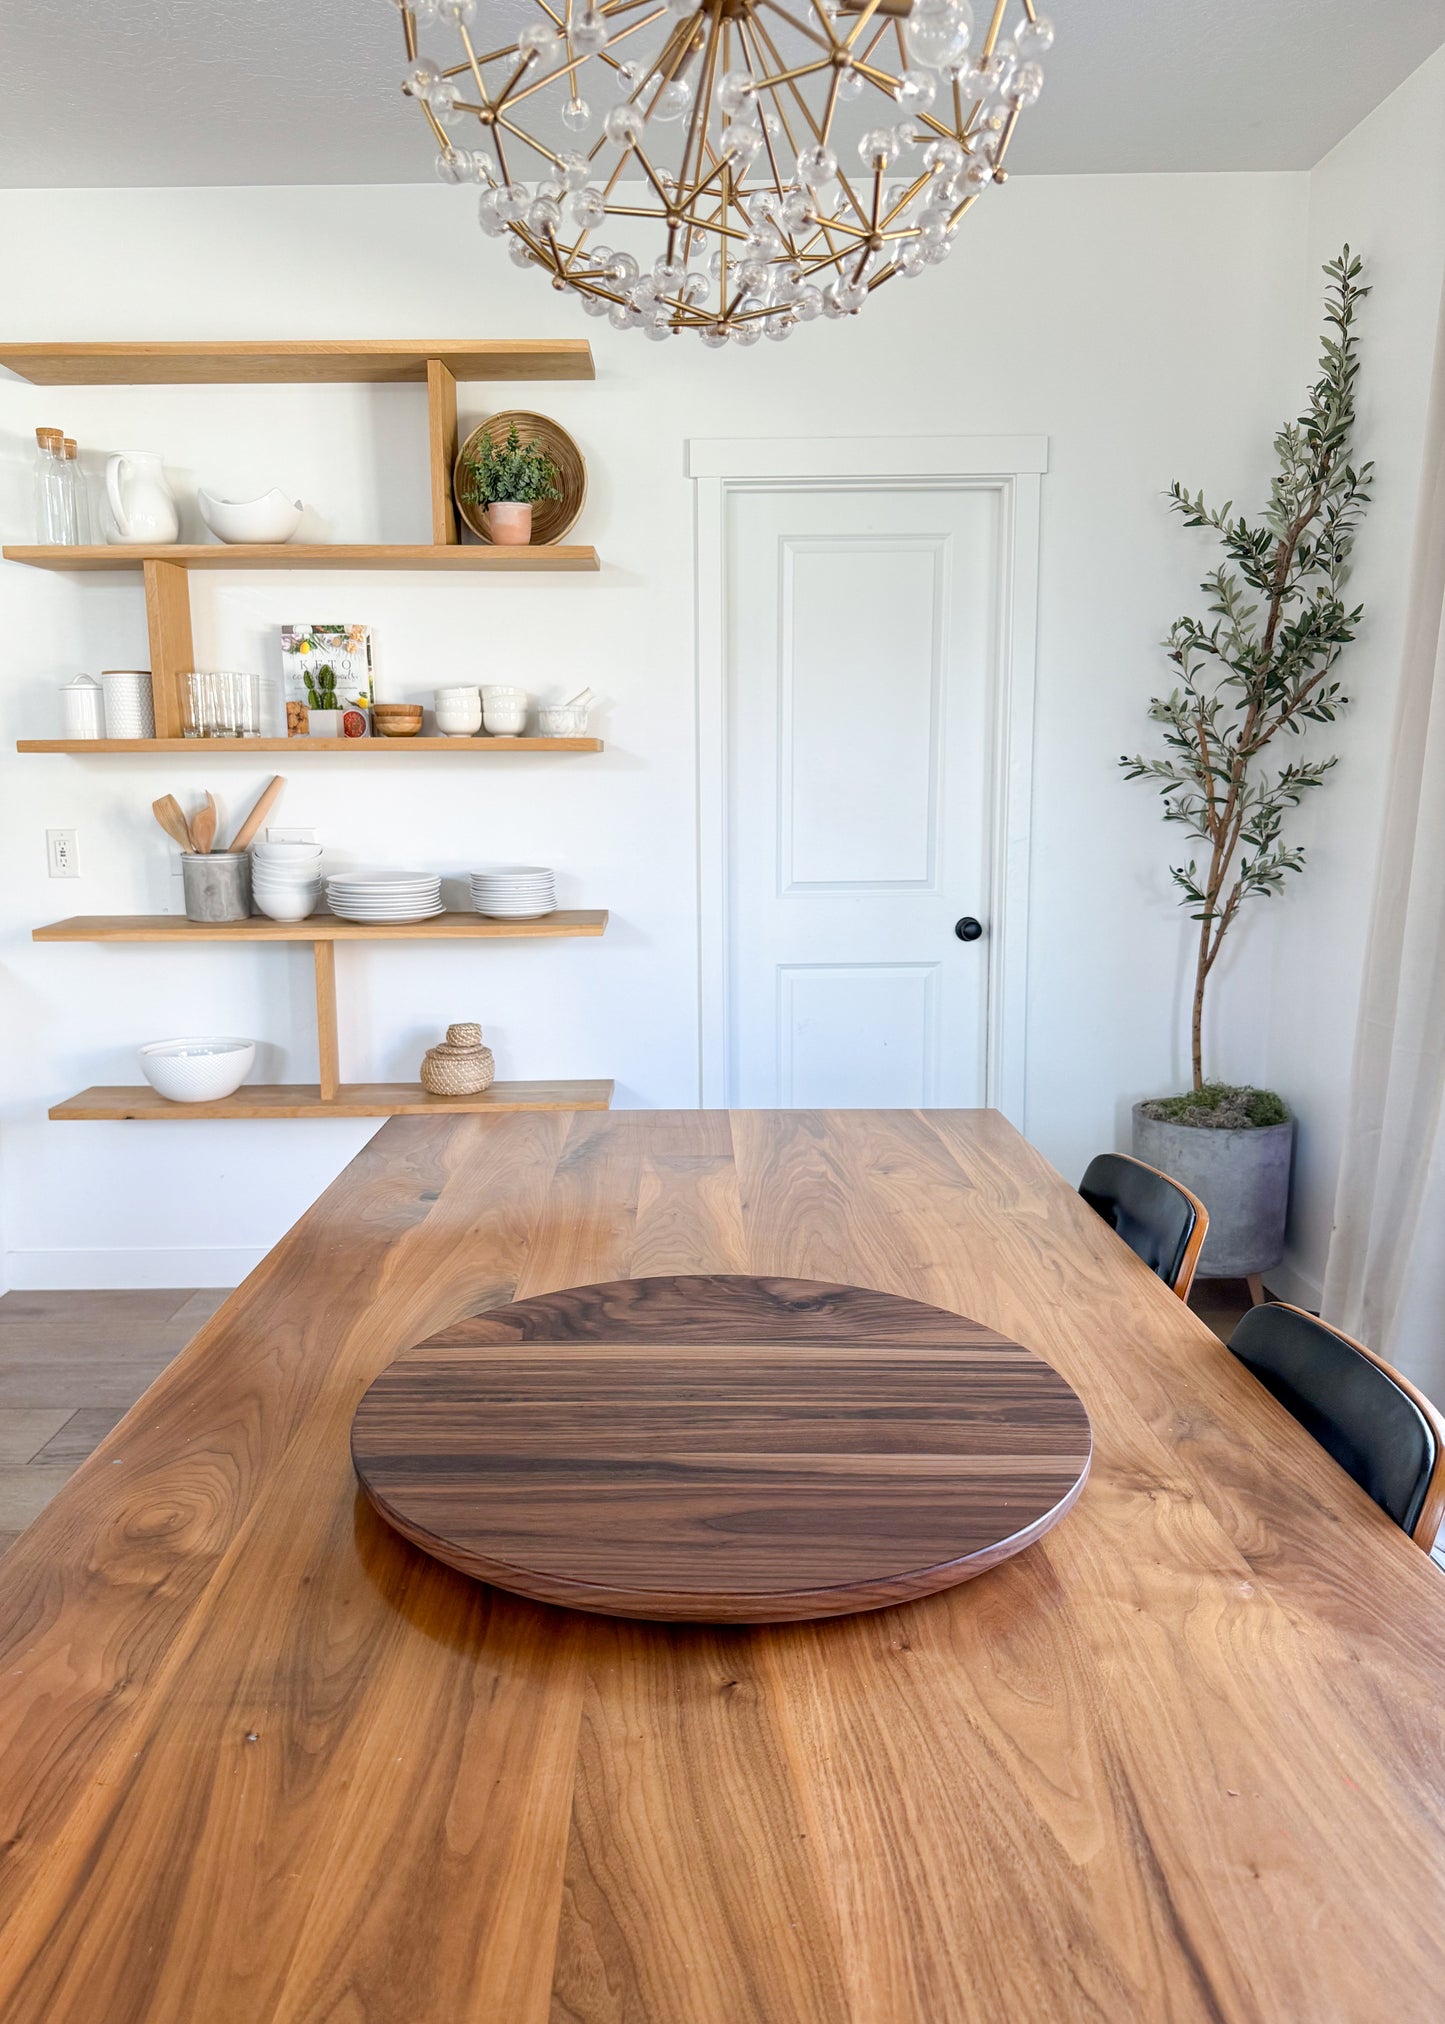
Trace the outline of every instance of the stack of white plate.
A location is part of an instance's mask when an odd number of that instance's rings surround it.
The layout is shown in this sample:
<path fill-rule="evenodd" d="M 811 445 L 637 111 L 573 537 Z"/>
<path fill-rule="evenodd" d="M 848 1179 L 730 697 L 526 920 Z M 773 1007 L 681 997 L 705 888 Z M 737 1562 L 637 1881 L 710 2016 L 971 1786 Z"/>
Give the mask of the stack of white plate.
<path fill-rule="evenodd" d="M 300 920 L 311 915 L 320 897 L 322 846 L 307 843 L 259 842 L 252 847 L 252 894 L 262 913 L 278 920 Z"/>
<path fill-rule="evenodd" d="M 334 915 L 357 922 L 402 922 L 429 919 L 446 911 L 441 896 L 441 883 L 439 875 L 387 870 L 365 870 L 330 876 L 326 881 L 328 902 Z"/>
<path fill-rule="evenodd" d="M 555 875 L 551 869 L 533 866 L 489 865 L 474 870 L 469 874 L 473 906 L 480 915 L 500 919 L 524 919 L 540 917 L 556 910 Z"/>

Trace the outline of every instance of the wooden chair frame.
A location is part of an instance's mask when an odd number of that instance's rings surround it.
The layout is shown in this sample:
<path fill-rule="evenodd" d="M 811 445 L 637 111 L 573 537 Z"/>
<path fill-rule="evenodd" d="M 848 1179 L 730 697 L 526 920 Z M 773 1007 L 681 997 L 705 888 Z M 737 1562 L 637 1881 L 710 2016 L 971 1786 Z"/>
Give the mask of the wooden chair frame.
<path fill-rule="evenodd" d="M 1418 1407 L 1434 1430 L 1437 1448 L 1436 1457 L 1419 1516 L 1409 1535 L 1427 1555 L 1432 1552 L 1445 1517 L 1445 1417 L 1426 1395 L 1384 1358 L 1368 1346 L 1308 1310 L 1287 1302 L 1271 1303 L 1305 1318 L 1326 1329 L 1389 1377 L 1404 1395 Z"/>
<path fill-rule="evenodd" d="M 1174 1280 L 1168 1283 L 1179 1298 L 1187 1301 L 1209 1226 L 1209 1214 L 1203 1202 L 1172 1175 L 1131 1155 L 1116 1154 L 1121 1158 L 1163 1180 L 1185 1197 L 1192 1206 L 1195 1216 L 1195 1224 L 1187 1243 L 1181 1264 Z"/>

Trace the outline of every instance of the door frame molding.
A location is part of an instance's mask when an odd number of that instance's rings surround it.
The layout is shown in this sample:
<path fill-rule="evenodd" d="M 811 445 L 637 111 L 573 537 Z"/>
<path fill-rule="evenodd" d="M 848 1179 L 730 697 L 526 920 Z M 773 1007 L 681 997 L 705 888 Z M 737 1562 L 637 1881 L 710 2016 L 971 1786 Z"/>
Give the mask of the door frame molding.
<path fill-rule="evenodd" d="M 999 494 L 1001 538 L 999 628 L 990 771 L 993 815 L 986 1054 L 986 1102 L 1025 1128 L 1029 870 L 1035 709 L 1041 494 L 1050 446 L 1046 436 L 856 437 L 688 440 L 685 470 L 694 483 L 698 844 L 700 1102 L 705 1108 L 728 1105 L 729 986 L 726 944 L 729 892 L 725 521 L 729 491 L 822 489 L 883 479 L 933 489 L 986 490 Z"/>

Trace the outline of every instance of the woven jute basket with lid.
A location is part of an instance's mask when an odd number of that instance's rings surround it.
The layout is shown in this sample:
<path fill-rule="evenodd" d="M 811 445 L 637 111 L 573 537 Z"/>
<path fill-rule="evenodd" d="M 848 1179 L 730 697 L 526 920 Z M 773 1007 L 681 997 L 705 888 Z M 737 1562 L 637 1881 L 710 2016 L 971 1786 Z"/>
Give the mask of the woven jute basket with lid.
<path fill-rule="evenodd" d="M 444 1097 L 470 1095 L 486 1090 L 494 1082 L 495 1066 L 492 1050 L 482 1043 L 482 1026 L 471 1021 L 448 1025 L 446 1042 L 428 1049 L 421 1065 L 420 1077 L 423 1088 L 430 1094 Z"/>

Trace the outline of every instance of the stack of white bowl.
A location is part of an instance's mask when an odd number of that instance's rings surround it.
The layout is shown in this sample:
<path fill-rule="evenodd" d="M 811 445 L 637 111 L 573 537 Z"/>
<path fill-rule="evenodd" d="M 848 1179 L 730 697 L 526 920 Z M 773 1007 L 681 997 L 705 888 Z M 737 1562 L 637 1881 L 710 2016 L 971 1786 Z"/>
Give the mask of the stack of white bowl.
<path fill-rule="evenodd" d="M 293 842 L 259 842 L 252 846 L 252 895 L 260 910 L 273 919 L 291 921 L 306 918 L 313 912 L 321 895 L 322 873 L 322 847 L 316 844 Z"/>
<path fill-rule="evenodd" d="M 490 865 L 471 871 L 469 875 L 473 906 L 479 914 L 496 919 L 525 919 L 542 917 L 556 909 L 555 878 L 552 869 L 532 866 Z"/>
<path fill-rule="evenodd" d="M 329 876 L 326 882 L 328 900 L 332 913 L 344 919 L 360 922 L 407 922 L 432 918 L 446 910 L 441 897 L 440 875 L 384 870 L 367 870 Z"/>
<path fill-rule="evenodd" d="M 525 689 L 505 684 L 487 684 L 480 687 L 483 727 L 489 735 L 520 736 L 525 734 L 529 695 Z"/>

